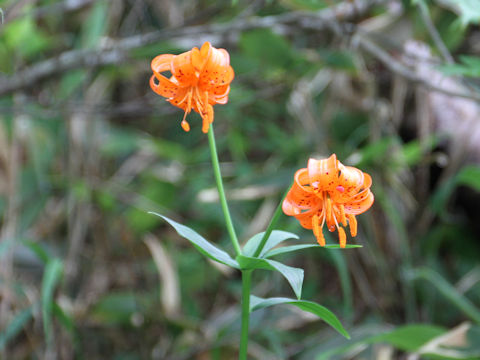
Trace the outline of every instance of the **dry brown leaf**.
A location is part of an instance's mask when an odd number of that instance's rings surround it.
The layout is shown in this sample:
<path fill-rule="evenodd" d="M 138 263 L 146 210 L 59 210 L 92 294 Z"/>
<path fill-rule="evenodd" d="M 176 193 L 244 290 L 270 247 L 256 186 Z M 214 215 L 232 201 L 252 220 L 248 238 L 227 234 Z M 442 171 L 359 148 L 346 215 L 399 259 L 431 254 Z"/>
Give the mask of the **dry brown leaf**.
<path fill-rule="evenodd" d="M 161 287 L 160 294 L 160 298 L 163 309 L 167 317 L 174 317 L 179 314 L 180 306 L 180 295 L 178 274 L 175 267 L 173 260 L 155 236 L 151 234 L 147 234 L 144 239 L 144 241 L 151 253 L 159 274 Z"/>

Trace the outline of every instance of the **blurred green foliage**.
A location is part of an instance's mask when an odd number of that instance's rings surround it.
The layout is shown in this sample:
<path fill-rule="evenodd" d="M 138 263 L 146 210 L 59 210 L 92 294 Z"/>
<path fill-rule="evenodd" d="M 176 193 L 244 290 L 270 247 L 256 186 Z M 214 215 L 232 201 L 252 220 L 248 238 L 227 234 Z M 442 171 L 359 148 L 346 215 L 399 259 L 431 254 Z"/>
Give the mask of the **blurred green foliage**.
<path fill-rule="evenodd" d="M 233 218 L 243 244 L 253 234 L 264 230 L 273 210 L 298 168 L 305 167 L 309 157 L 326 157 L 334 151 L 343 163 L 359 167 L 372 175 L 376 202 L 369 212 L 359 216 L 359 236 L 348 240 L 364 247 L 345 251 L 304 248 L 286 261 L 291 268 L 305 268 L 303 298 L 322 303 L 338 315 L 353 340 L 343 339 L 323 323 L 298 314 L 292 307 L 258 309 L 252 319 L 253 359 L 378 359 L 378 343 L 391 349 L 393 358 L 405 358 L 407 353 L 417 353 L 423 359 L 478 359 L 480 288 L 478 207 L 480 170 L 477 147 L 467 148 L 459 160 L 454 135 L 437 132 L 435 125 L 427 135 L 418 130 L 427 119 L 420 114 L 417 88 L 412 84 L 401 85 L 379 60 L 359 49 L 355 33 L 337 34 L 329 28 L 303 28 L 299 19 L 266 28 L 229 29 L 231 22 L 282 16 L 308 16 L 335 6 L 335 1 L 280 0 L 256 1 L 79 1 L 78 9 L 68 1 L 2 1 L 4 20 L 0 28 L 0 89 L 8 82 L 26 77 L 28 84 L 0 96 L 0 213 L 3 219 L 0 252 L 0 352 L 1 359 L 45 358 L 53 353 L 59 358 L 166 359 L 235 359 L 240 324 L 236 307 L 241 285 L 237 272 L 213 265 L 167 225 L 147 211 L 157 211 L 192 228 L 220 248 L 232 254 L 215 191 L 206 136 L 201 131 L 199 114 L 189 114 L 192 130 L 187 134 L 179 127 L 183 113 L 152 92 L 148 85 L 151 58 L 161 53 L 180 53 L 209 39 L 214 46 L 228 48 L 235 73 L 228 104 L 214 107 L 217 143 Z M 457 61 L 452 65 L 435 58 L 431 67 L 475 92 L 479 76 L 478 23 L 478 7 L 470 1 L 450 1 L 457 9 L 435 1 L 426 2 L 438 32 Z M 411 1 L 402 1 L 401 14 L 392 13 L 389 6 L 373 6 L 338 22 L 339 29 L 360 27 L 399 60 L 403 43 L 412 38 L 430 44 L 433 55 L 439 52 Z M 117 41 L 152 32 L 161 32 L 160 41 L 133 48 L 108 65 L 93 68 L 89 60 L 31 80 L 32 72 L 76 50 L 75 57 L 90 51 L 98 57 Z M 162 270 L 176 273 L 178 309 L 169 311 L 158 295 L 166 288 L 143 240 L 150 234 L 163 246 L 171 265 Z M 256 272 L 254 294 L 261 297 L 291 295 L 291 288 L 278 273 Z M 475 324 L 462 330 L 468 344 L 451 348 L 439 346 L 424 353 L 429 342 L 453 335 L 466 320 Z M 303 245 L 316 240 L 293 219 L 282 217 L 279 228 L 299 235 Z M 223 24 L 225 33 L 207 31 L 211 24 Z M 372 24 L 377 20 L 388 25 L 378 30 Z M 405 85 L 405 99 L 397 97 Z M 454 122 L 451 133 L 461 127 Z"/>

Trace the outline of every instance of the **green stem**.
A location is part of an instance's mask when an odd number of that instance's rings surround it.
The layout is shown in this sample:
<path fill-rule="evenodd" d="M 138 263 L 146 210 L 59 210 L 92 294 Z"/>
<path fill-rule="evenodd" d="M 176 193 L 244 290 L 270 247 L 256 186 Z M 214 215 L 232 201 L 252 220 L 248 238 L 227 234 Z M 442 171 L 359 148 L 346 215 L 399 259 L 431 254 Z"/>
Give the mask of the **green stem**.
<path fill-rule="evenodd" d="M 263 249 L 267 241 L 280 217 L 283 212 L 282 210 L 282 206 L 283 202 L 289 191 L 291 187 L 292 186 L 288 187 L 275 211 L 275 212 L 257 248 L 253 256 L 254 257 L 258 257 Z"/>
<path fill-rule="evenodd" d="M 213 129 L 213 124 L 210 124 L 208 134 L 209 144 L 211 155 L 212 162 L 216 183 L 218 190 L 220 200 L 228 232 L 236 252 L 238 256 L 241 254 L 241 250 L 234 228 L 233 224 L 228 207 L 222 180 L 217 152 L 216 147 L 215 139 Z"/>
<path fill-rule="evenodd" d="M 253 270 L 243 270 L 242 273 L 242 301 L 241 324 L 241 336 L 239 354 L 239 360 L 247 360 L 248 338 L 249 326 L 250 304 L 250 296 L 251 282 L 252 274 Z"/>

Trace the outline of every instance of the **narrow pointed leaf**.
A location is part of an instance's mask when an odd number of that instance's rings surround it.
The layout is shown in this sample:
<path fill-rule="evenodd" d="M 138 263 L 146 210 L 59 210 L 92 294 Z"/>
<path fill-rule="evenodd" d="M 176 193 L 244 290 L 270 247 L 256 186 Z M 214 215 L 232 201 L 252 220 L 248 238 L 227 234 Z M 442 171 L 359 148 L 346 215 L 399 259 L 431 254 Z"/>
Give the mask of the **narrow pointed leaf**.
<path fill-rule="evenodd" d="M 70 334 L 74 334 L 74 322 L 72 318 L 66 313 L 63 310 L 57 303 L 53 303 L 53 307 L 52 309 L 55 316 L 63 326 Z"/>
<path fill-rule="evenodd" d="M 234 268 L 239 269 L 240 267 L 238 263 L 226 252 L 218 248 L 204 238 L 192 229 L 186 226 L 176 222 L 163 215 L 153 212 L 148 213 L 158 216 L 162 218 L 166 221 L 173 227 L 174 227 L 178 234 L 191 242 L 202 254 L 211 259 L 218 262 Z"/>
<path fill-rule="evenodd" d="M 297 235 L 289 232 L 274 230 L 270 235 L 263 248 L 259 256 L 259 257 L 263 257 L 265 253 L 282 242 L 289 239 L 300 239 Z M 266 232 L 262 232 L 255 235 L 247 241 L 243 249 L 243 254 L 247 256 L 253 256 L 265 233 Z"/>
<path fill-rule="evenodd" d="M 62 276 L 63 270 L 63 264 L 61 260 L 55 258 L 48 261 L 47 265 L 46 265 L 42 281 L 41 301 L 43 322 L 45 336 L 47 340 L 47 344 L 51 344 L 53 337 L 52 315 L 54 304 L 54 292 Z"/>
<path fill-rule="evenodd" d="M 298 300 L 287 298 L 282 297 L 270 298 L 260 298 L 252 295 L 250 298 L 250 312 L 263 308 L 275 305 L 283 304 L 287 304 L 295 306 L 299 308 L 304 311 L 312 313 L 320 318 L 337 331 L 349 340 L 350 336 L 336 316 L 329 310 L 321 305 L 314 302 L 302 300 Z"/>
<path fill-rule="evenodd" d="M 407 273 L 407 276 L 412 280 L 424 279 L 434 285 L 441 294 L 461 311 L 478 324 L 480 324 L 480 309 L 476 306 L 466 297 L 462 294 L 453 286 L 439 274 L 431 269 L 424 267 L 414 269 Z"/>
<path fill-rule="evenodd" d="M 18 313 L 6 327 L 5 329 L 0 332 L 0 350 L 3 350 L 9 341 L 15 338 L 22 330 L 28 322 L 32 319 L 33 315 L 33 307 L 31 306 Z"/>
<path fill-rule="evenodd" d="M 24 241 L 23 244 L 29 248 L 36 256 L 39 260 L 45 264 L 49 261 L 50 257 L 48 253 L 43 246 L 36 242 L 30 241 Z"/>
<path fill-rule="evenodd" d="M 421 351 L 421 347 L 434 340 L 437 337 L 446 334 L 446 329 L 441 327 L 429 324 L 409 324 L 393 329 L 385 328 L 383 329 L 379 328 L 375 329 L 374 334 L 364 331 L 370 335 L 364 336 L 356 336 L 355 340 L 343 346 L 330 349 L 316 356 L 314 360 L 327 360 L 338 357 L 338 355 L 344 355 L 355 349 L 378 343 L 387 343 L 400 350 L 411 352 Z"/>
<path fill-rule="evenodd" d="M 274 249 L 267 252 L 264 257 L 267 258 L 281 254 L 287 253 L 304 249 L 309 248 L 332 249 L 342 249 L 339 244 L 328 244 L 323 247 L 317 244 L 300 244 L 298 245 L 286 246 Z M 351 244 L 353 245 L 346 245 L 345 249 L 356 248 L 360 248 L 364 246 L 360 245 L 357 245 Z"/>
<path fill-rule="evenodd" d="M 281 273 L 289 283 L 298 299 L 300 299 L 301 295 L 302 287 L 303 283 L 304 273 L 303 269 L 296 268 L 288 266 L 274 260 L 250 257 L 242 255 L 240 255 L 236 258 L 242 270 L 257 269 L 273 270 Z"/>

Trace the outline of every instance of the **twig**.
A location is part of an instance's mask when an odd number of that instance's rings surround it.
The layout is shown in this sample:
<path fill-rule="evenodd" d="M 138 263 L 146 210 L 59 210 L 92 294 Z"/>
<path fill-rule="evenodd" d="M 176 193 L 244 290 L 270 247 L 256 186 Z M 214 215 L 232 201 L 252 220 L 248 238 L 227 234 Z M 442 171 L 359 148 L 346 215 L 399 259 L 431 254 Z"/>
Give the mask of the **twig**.
<path fill-rule="evenodd" d="M 340 29 L 337 21 L 344 21 L 364 13 L 374 4 L 385 2 L 381 0 L 368 1 L 357 1 L 341 3 L 333 8 L 329 8 L 313 13 L 299 11 L 278 15 L 240 19 L 231 23 L 213 24 L 167 29 L 130 37 L 117 41 L 110 41 L 106 42 L 94 50 L 73 50 L 65 52 L 54 58 L 48 59 L 19 72 L 12 76 L 0 78 L 0 96 L 13 92 L 52 75 L 79 68 L 92 68 L 125 62 L 128 58 L 128 52 L 165 39 L 175 40 L 184 39 L 196 44 L 206 37 L 217 38 L 219 43 L 226 43 L 229 39 L 237 37 L 241 33 L 252 29 L 267 28 L 279 33 L 288 33 L 299 29 L 317 31 L 328 28 L 338 34 L 346 36 L 345 32 Z M 370 54 L 379 60 L 391 71 L 409 80 L 430 90 L 443 93 L 448 95 L 480 101 L 480 94 L 468 92 L 457 92 L 442 88 L 419 77 L 409 68 L 394 58 L 360 32 L 357 32 L 357 38 L 361 47 Z"/>
<path fill-rule="evenodd" d="M 7 8 L 7 13 L 6 22 L 8 23 L 13 20 L 27 16 L 31 16 L 33 19 L 37 20 L 45 16 L 55 14 L 60 17 L 60 16 L 64 16 L 65 13 L 75 11 L 80 9 L 98 0 L 80 0 L 72 1 L 64 0 L 66 1 L 59 2 L 49 5 L 41 6 L 34 9 L 21 12 L 17 11 L 13 12 L 9 12 Z M 2 21 L 3 19 L 3 12 L 2 14 Z"/>
<path fill-rule="evenodd" d="M 345 21 L 368 11 L 374 4 L 383 2 L 386 0 L 376 0 L 368 1 L 356 0 L 338 4 L 336 7 L 324 9 L 314 13 L 310 13 L 298 11 L 263 17 L 241 18 L 231 23 L 212 24 L 166 29 L 130 37 L 117 41 L 107 41 L 93 50 L 89 49 L 72 50 L 64 52 L 57 57 L 48 59 L 17 72 L 9 77 L 0 77 L 0 96 L 4 95 L 29 86 L 49 76 L 80 68 L 92 68 L 125 62 L 129 51 L 167 39 L 174 42 L 180 39 L 189 41 L 198 45 L 199 41 L 206 37 L 217 38 L 219 43 L 226 43 L 228 39 L 236 38 L 240 33 L 253 29 L 266 28 L 282 34 L 300 29 L 307 30 L 321 30 L 327 27 L 333 28 L 338 27 L 336 21 Z"/>
<path fill-rule="evenodd" d="M 474 100 L 480 102 L 480 94 L 476 93 L 452 91 L 434 84 L 420 77 L 411 69 L 394 58 L 389 54 L 369 39 L 363 34 L 357 32 L 357 40 L 359 45 L 367 52 L 379 60 L 387 68 L 391 71 L 402 76 L 403 77 L 416 84 L 424 87 L 430 90 L 452 96 Z"/>
<path fill-rule="evenodd" d="M 450 64 L 454 64 L 454 60 L 448 49 L 443 41 L 434 24 L 430 15 L 429 10 L 427 6 L 424 1 L 419 1 L 418 6 L 420 10 L 420 14 L 425 25 L 433 41 L 440 52 L 445 61 Z"/>

